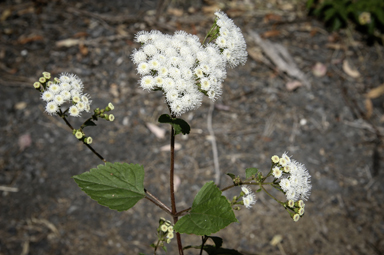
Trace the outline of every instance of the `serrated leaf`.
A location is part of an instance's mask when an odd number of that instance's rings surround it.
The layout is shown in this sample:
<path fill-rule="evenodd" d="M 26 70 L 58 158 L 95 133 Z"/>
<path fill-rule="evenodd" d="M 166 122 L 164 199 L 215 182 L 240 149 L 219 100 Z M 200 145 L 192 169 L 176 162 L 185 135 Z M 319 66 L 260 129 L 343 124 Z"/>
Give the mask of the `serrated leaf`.
<path fill-rule="evenodd" d="M 96 168 L 92 169 L 88 172 L 73 176 L 74 180 L 83 191 L 93 199 L 97 201 L 100 204 L 114 210 L 121 211 L 127 210 L 134 206 L 138 201 L 145 197 L 144 186 L 143 188 L 144 170 L 142 166 L 137 164 L 117 163 L 119 162 L 113 163 L 108 162 L 104 165 L 100 165 Z"/>
<path fill-rule="evenodd" d="M 172 125 L 174 129 L 175 135 L 179 134 L 181 133 L 185 135 L 190 133 L 190 127 L 188 123 L 182 119 L 180 118 L 173 118 L 169 115 L 167 114 L 163 114 L 159 117 L 158 122 L 163 123 L 168 123 Z"/>
<path fill-rule="evenodd" d="M 246 179 L 248 179 L 252 177 L 252 175 L 255 175 L 255 177 L 258 172 L 258 169 L 256 168 L 247 168 L 246 171 Z"/>
<path fill-rule="evenodd" d="M 215 185 L 213 181 L 210 181 L 203 186 L 196 196 L 192 205 L 190 212 L 179 220 L 175 225 L 174 228 L 176 232 L 199 235 L 209 235 L 218 231 L 224 228 L 233 222 L 238 222 L 227 198 L 221 195 L 221 190 Z"/>

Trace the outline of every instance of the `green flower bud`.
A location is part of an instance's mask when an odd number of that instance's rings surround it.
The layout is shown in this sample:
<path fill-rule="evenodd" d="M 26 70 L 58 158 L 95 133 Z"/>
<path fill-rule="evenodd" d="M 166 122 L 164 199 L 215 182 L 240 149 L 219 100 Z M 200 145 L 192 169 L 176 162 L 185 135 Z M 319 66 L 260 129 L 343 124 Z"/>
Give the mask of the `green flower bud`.
<path fill-rule="evenodd" d="M 301 217 L 304 213 L 305 211 L 305 210 L 302 206 L 301 208 L 298 209 L 298 212 Z"/>
<path fill-rule="evenodd" d="M 298 214 L 294 214 L 292 218 L 293 218 L 294 222 L 296 222 L 300 219 L 300 215 Z"/>
<path fill-rule="evenodd" d="M 77 139 L 81 139 L 83 137 L 83 133 L 79 130 L 77 130 L 75 134 L 75 135 Z"/>
<path fill-rule="evenodd" d="M 107 111 L 107 112 L 115 109 L 114 108 L 114 107 L 112 103 L 109 103 L 107 107 L 106 106 L 105 111 Z"/>
<path fill-rule="evenodd" d="M 47 81 L 46 78 L 42 77 L 40 77 L 39 80 L 40 83 L 45 83 Z"/>
<path fill-rule="evenodd" d="M 41 83 L 39 82 L 35 82 L 33 85 L 35 89 L 40 89 L 41 85 Z"/>
<path fill-rule="evenodd" d="M 110 122 L 114 121 L 115 118 L 113 114 L 110 114 L 108 117 L 108 121 L 112 121 Z"/>
<path fill-rule="evenodd" d="M 55 84 L 56 83 L 60 83 L 60 79 L 56 77 L 54 79 Z"/>
<path fill-rule="evenodd" d="M 48 72 L 44 72 L 42 73 L 44 77 L 45 78 L 49 80 L 51 78 L 51 74 Z"/>
<path fill-rule="evenodd" d="M 93 140 L 92 137 L 88 137 L 84 138 L 83 142 L 84 140 L 84 143 L 89 144 L 91 144 Z"/>
<path fill-rule="evenodd" d="M 293 200 L 289 200 L 288 202 L 287 200 L 287 205 L 291 208 L 293 208 L 295 203 L 294 202 Z"/>

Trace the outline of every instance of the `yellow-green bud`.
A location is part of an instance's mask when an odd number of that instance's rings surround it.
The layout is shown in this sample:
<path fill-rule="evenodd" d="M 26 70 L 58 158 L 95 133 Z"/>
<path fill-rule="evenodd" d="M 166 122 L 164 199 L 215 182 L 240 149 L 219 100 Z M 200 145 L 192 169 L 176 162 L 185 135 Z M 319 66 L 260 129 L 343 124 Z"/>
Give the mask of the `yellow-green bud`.
<path fill-rule="evenodd" d="M 33 84 L 34 88 L 39 89 L 41 87 L 41 83 L 40 82 L 36 82 Z"/>
<path fill-rule="evenodd" d="M 276 155 L 275 155 L 271 157 L 272 162 L 275 164 L 279 163 L 280 158 Z"/>
<path fill-rule="evenodd" d="M 84 138 L 83 142 L 84 140 L 84 143 L 89 144 L 91 144 L 93 140 L 92 137 L 88 137 Z"/>
<path fill-rule="evenodd" d="M 47 81 L 46 78 L 42 77 L 40 77 L 39 80 L 40 83 L 45 83 Z"/>
<path fill-rule="evenodd" d="M 83 133 L 79 130 L 77 130 L 75 134 L 75 135 L 77 139 L 81 139 L 83 137 Z"/>
<path fill-rule="evenodd" d="M 169 232 L 173 232 L 173 226 L 168 226 L 168 230 Z"/>
<path fill-rule="evenodd" d="M 300 200 L 296 202 L 295 205 L 295 206 L 303 208 L 305 207 L 305 204 L 303 200 Z"/>
<path fill-rule="evenodd" d="M 300 219 L 300 215 L 298 214 L 294 214 L 293 217 L 294 222 L 296 222 Z"/>
<path fill-rule="evenodd" d="M 53 84 L 55 84 L 51 81 L 48 81 L 47 84 L 48 87 L 52 85 Z"/>
<path fill-rule="evenodd" d="M 166 237 L 169 239 L 173 239 L 174 235 L 173 232 L 169 232 Z"/>
<path fill-rule="evenodd" d="M 305 211 L 303 207 L 299 208 L 298 212 L 301 217 L 303 215 Z"/>
<path fill-rule="evenodd" d="M 114 121 L 115 118 L 113 114 L 109 114 L 111 115 L 108 115 L 108 121 L 112 121 L 110 122 Z"/>
<path fill-rule="evenodd" d="M 44 72 L 42 73 L 43 75 L 46 79 L 50 79 L 51 78 L 51 74 L 48 72 Z"/>
<path fill-rule="evenodd" d="M 166 241 L 168 245 L 171 241 L 171 239 L 168 239 Z"/>
<path fill-rule="evenodd" d="M 162 232 L 167 232 L 168 231 L 168 227 L 164 224 L 163 225 L 162 224 L 160 228 Z"/>
<path fill-rule="evenodd" d="M 112 103 L 109 103 L 107 107 L 106 106 L 105 111 L 109 111 L 114 110 L 114 107 Z"/>
<path fill-rule="evenodd" d="M 60 83 L 60 79 L 56 77 L 54 79 L 55 83 Z"/>
<path fill-rule="evenodd" d="M 294 201 L 293 200 L 289 200 L 287 203 L 287 205 L 291 208 L 295 207 L 294 206 Z"/>

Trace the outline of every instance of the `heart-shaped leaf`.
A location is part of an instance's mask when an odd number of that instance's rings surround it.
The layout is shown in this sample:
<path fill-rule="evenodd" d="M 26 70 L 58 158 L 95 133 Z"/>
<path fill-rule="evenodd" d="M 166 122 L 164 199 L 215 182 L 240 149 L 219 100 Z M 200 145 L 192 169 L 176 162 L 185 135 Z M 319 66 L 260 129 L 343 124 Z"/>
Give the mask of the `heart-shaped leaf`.
<path fill-rule="evenodd" d="M 233 222 L 237 222 L 236 218 L 229 202 L 226 197 L 222 196 L 221 190 L 212 181 L 205 184 L 198 193 L 195 198 L 193 204 L 189 213 L 183 217 L 175 224 L 174 228 L 176 232 L 183 233 L 201 235 L 209 235 L 218 231 L 224 228 Z"/>
<path fill-rule="evenodd" d="M 190 127 L 188 123 L 182 119 L 180 118 L 173 118 L 169 115 L 167 114 L 163 114 L 159 117 L 158 122 L 161 123 L 168 123 L 172 125 L 174 129 L 175 135 L 179 134 L 181 133 L 185 135 L 190 133 Z"/>
<path fill-rule="evenodd" d="M 144 186 L 143 188 L 144 174 L 144 170 L 142 166 L 137 164 L 117 163 L 119 162 L 113 163 L 108 162 L 104 165 L 100 165 L 96 168 L 92 169 L 88 172 L 73 176 L 74 180 L 85 193 L 102 205 L 114 210 L 121 211 L 127 210 L 134 206 L 138 201 L 145 197 Z"/>

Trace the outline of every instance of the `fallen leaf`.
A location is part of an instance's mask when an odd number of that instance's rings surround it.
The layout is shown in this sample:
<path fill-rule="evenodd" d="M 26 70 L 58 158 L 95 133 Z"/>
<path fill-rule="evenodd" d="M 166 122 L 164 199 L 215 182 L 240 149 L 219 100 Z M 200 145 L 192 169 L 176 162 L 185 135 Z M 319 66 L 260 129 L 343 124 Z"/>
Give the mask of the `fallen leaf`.
<path fill-rule="evenodd" d="M 161 147 L 160 150 L 163 151 L 170 151 L 170 145 L 165 145 Z M 181 144 L 179 143 L 175 143 L 175 144 L 174 148 L 176 152 L 178 150 L 181 149 Z"/>
<path fill-rule="evenodd" d="M 312 69 L 312 74 L 313 72 L 314 76 L 318 77 L 322 77 L 326 74 L 327 70 L 327 67 L 323 64 L 319 62 L 318 61 Z"/>
<path fill-rule="evenodd" d="M 382 95 L 384 95 L 384 84 L 383 84 L 378 87 L 372 89 L 368 91 L 368 93 L 366 95 L 367 98 L 373 99 L 378 97 Z"/>
<path fill-rule="evenodd" d="M 117 85 L 114 83 L 113 82 L 110 86 L 109 92 L 116 98 L 119 97 L 118 85 Z"/>
<path fill-rule="evenodd" d="M 299 81 L 298 81 L 294 80 L 296 81 L 291 81 L 287 83 L 286 82 L 286 87 L 288 91 L 292 91 L 299 87 L 301 87 L 303 84 Z"/>
<path fill-rule="evenodd" d="M 78 45 L 80 43 L 80 39 L 74 39 L 71 38 L 62 40 L 56 42 L 56 46 L 59 47 L 70 47 L 76 45 Z"/>
<path fill-rule="evenodd" d="M 372 115 L 373 111 L 373 105 L 371 100 L 367 98 L 366 100 L 365 98 L 365 105 L 366 111 L 365 116 L 368 120 Z"/>
<path fill-rule="evenodd" d="M 43 37 L 39 35 L 34 35 L 32 36 L 26 37 L 22 37 L 18 39 L 18 41 L 20 44 L 24 44 L 34 41 L 43 41 Z"/>
<path fill-rule="evenodd" d="M 82 43 L 80 43 L 79 46 L 80 53 L 84 56 L 88 54 L 88 47 L 87 47 Z"/>
<path fill-rule="evenodd" d="M 32 140 L 29 133 L 27 133 L 22 135 L 18 138 L 18 142 L 19 150 L 22 151 L 26 148 L 30 146 L 31 146 Z"/>
<path fill-rule="evenodd" d="M 256 60 L 254 61 L 262 62 L 264 61 L 264 57 L 260 48 L 258 47 L 252 47 L 247 49 L 248 53 L 252 59 Z"/>
<path fill-rule="evenodd" d="M 263 19 L 263 22 L 266 23 L 270 22 L 271 21 L 281 21 L 281 16 L 276 14 L 270 13 L 269 13 L 265 15 Z"/>
<path fill-rule="evenodd" d="M 280 35 L 281 32 L 278 30 L 269 30 L 271 31 L 267 31 L 262 34 L 261 37 L 265 38 L 274 37 Z"/>
<path fill-rule="evenodd" d="M 179 17 L 183 16 L 184 13 L 182 9 L 172 8 L 168 8 L 167 12 L 168 14 L 173 15 Z"/>
<path fill-rule="evenodd" d="M 350 77 L 354 78 L 358 78 L 360 75 L 360 74 L 357 70 L 353 70 L 350 66 L 348 61 L 346 60 L 343 61 L 343 65 L 342 67 L 345 73 L 347 73 Z"/>
<path fill-rule="evenodd" d="M 15 109 L 18 110 L 22 110 L 26 108 L 27 104 L 26 102 L 19 102 L 15 104 Z"/>
<path fill-rule="evenodd" d="M 6 20 L 11 14 L 11 9 L 5 9 L 2 13 L 0 20 L 2 22 Z"/>
<path fill-rule="evenodd" d="M 146 124 L 148 128 L 157 138 L 162 139 L 165 137 L 166 130 L 157 126 L 157 125 L 150 123 L 146 123 Z"/>

